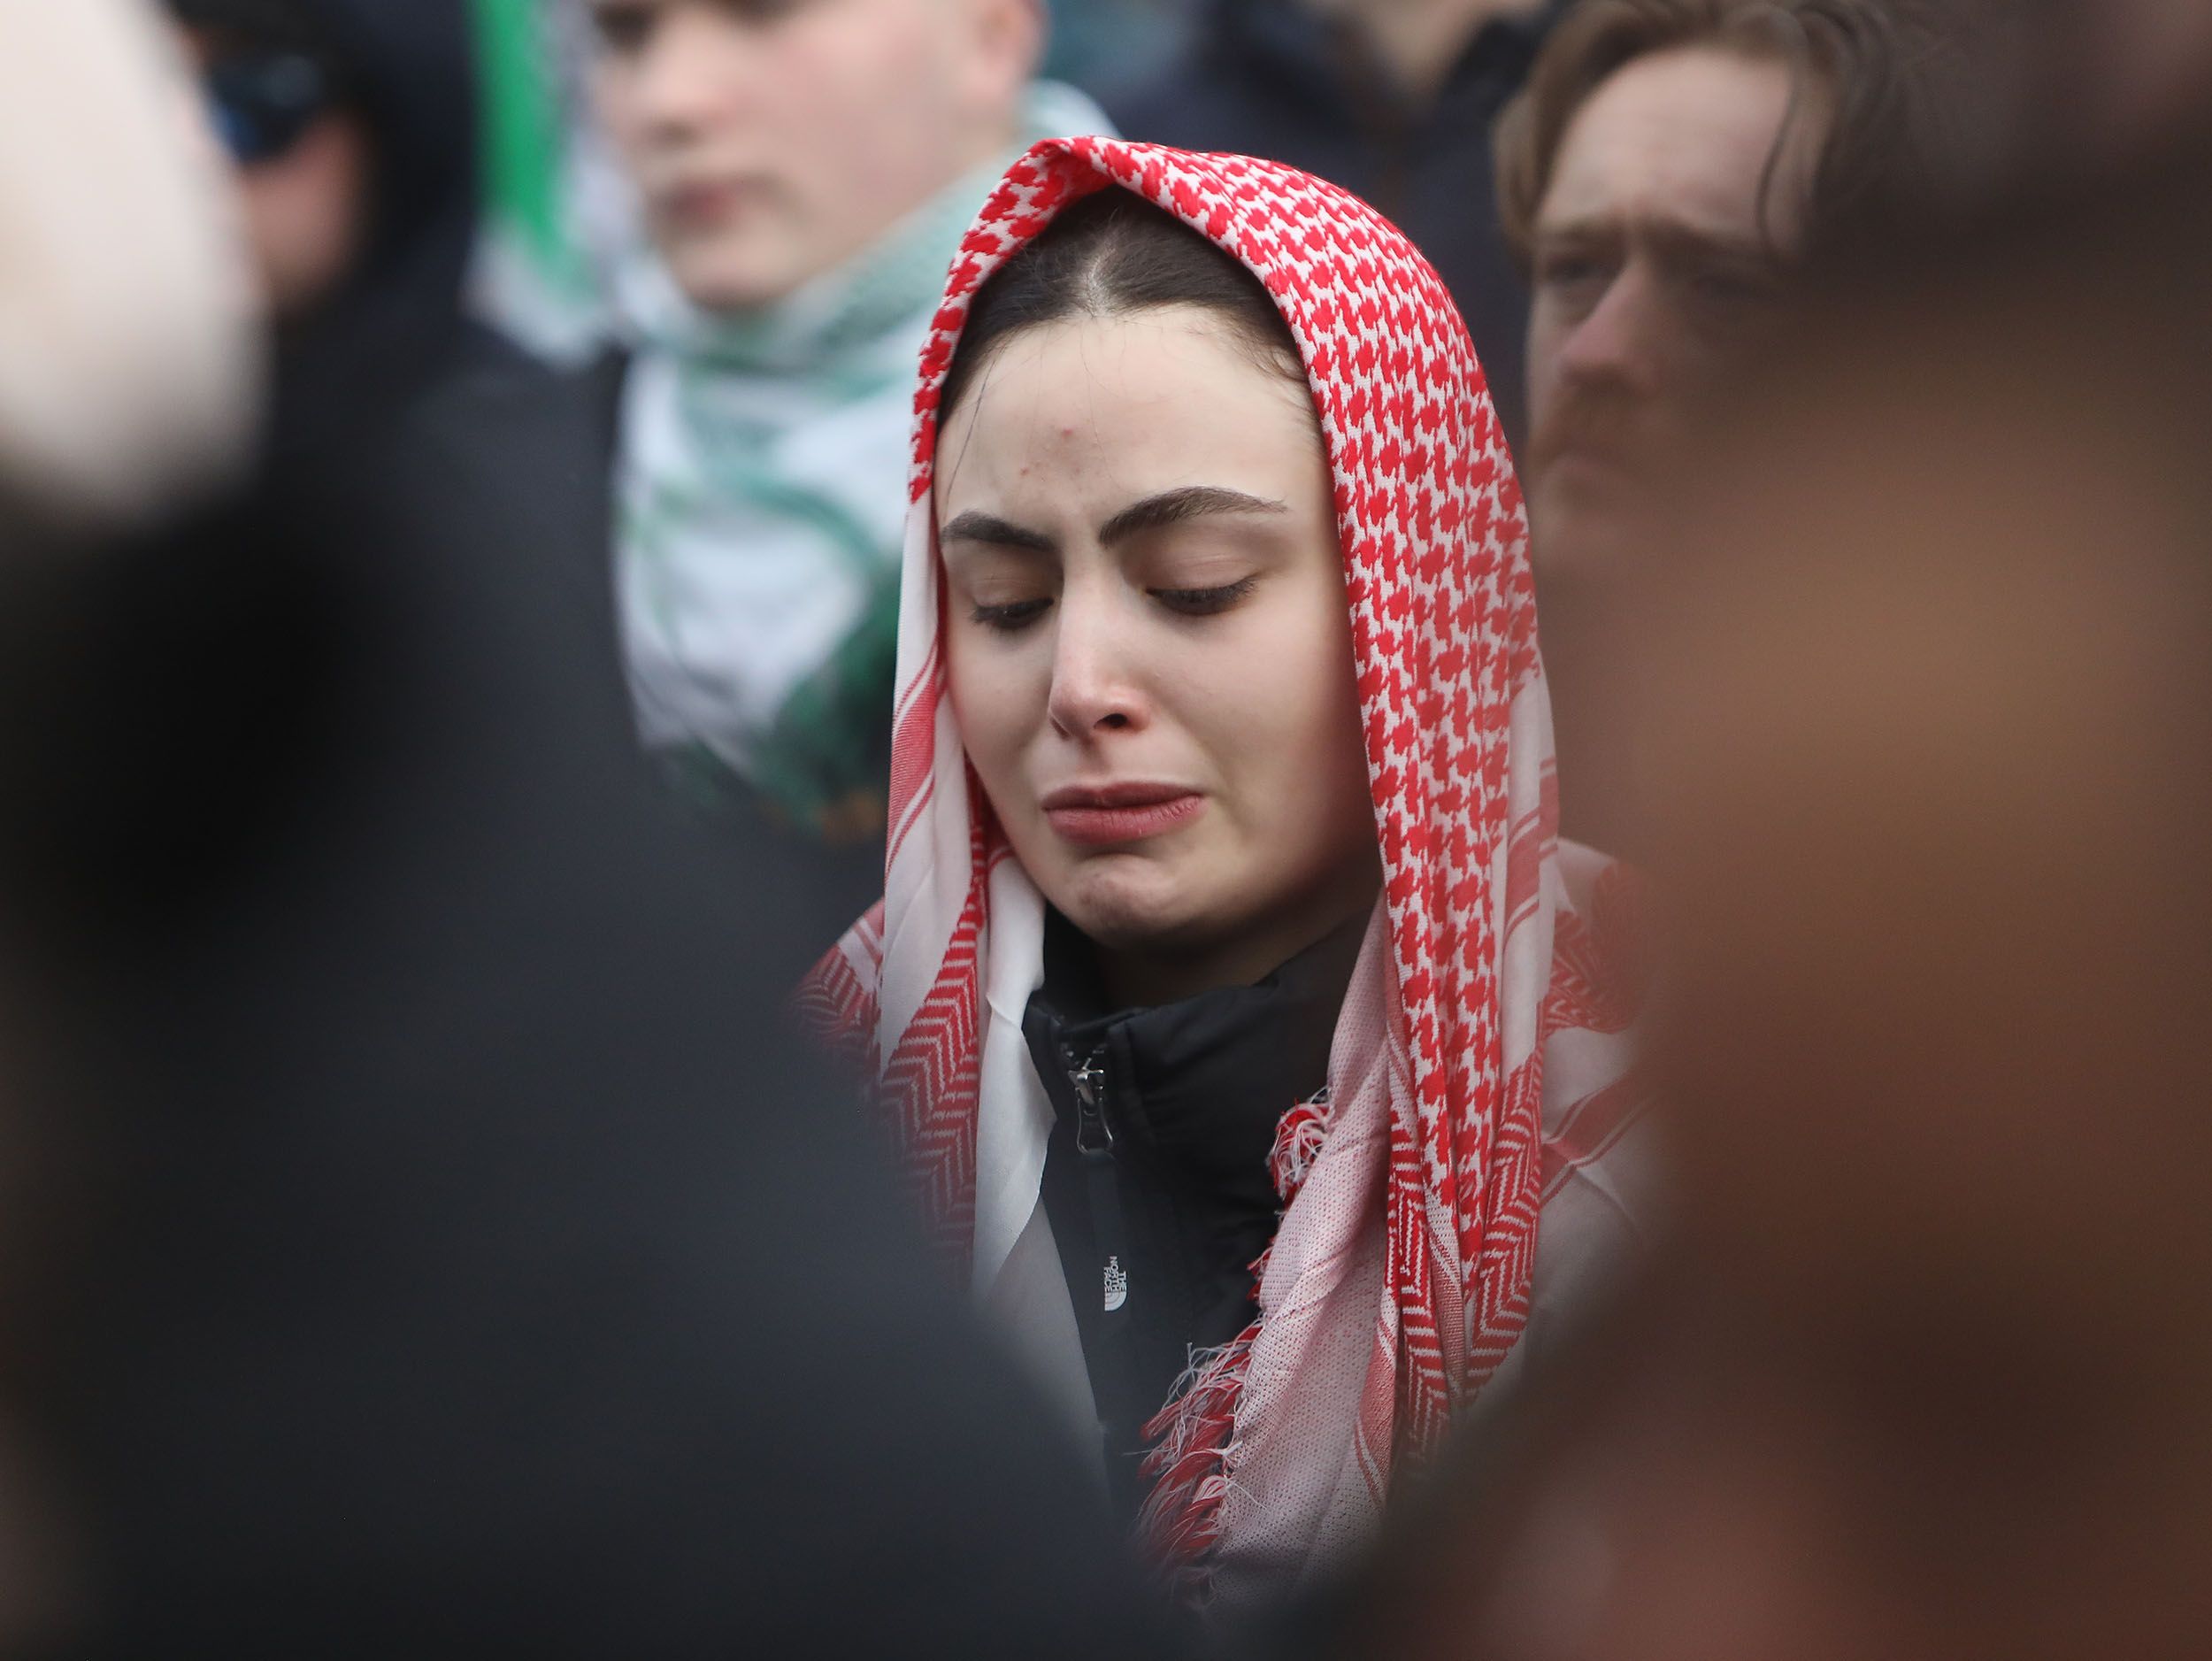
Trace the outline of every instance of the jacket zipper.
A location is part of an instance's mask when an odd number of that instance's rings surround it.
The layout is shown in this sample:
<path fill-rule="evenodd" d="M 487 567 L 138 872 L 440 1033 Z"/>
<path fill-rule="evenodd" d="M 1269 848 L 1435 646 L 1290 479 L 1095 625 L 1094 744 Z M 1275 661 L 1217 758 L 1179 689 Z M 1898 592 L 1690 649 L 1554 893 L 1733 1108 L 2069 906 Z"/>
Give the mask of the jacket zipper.
<path fill-rule="evenodd" d="M 1059 1055 L 1077 1103 L 1076 1147 L 1085 1169 L 1096 1248 L 1101 1262 L 1102 1327 L 1099 1332 L 1094 1378 L 1110 1380 L 1113 1396 L 1125 1396 L 1132 1366 L 1128 1306 L 1134 1291 L 1128 1273 L 1126 1226 L 1114 1150 L 1115 1137 L 1105 1110 L 1110 1081 L 1106 1047 L 1102 1044 L 1079 1056 L 1072 1045 L 1062 1043 Z M 1110 1485 L 1120 1504 L 1133 1511 L 1141 1500 L 1133 1450 L 1123 1445 L 1124 1438 L 1102 1417 L 1098 1426 Z"/>
<path fill-rule="evenodd" d="M 1061 1056 L 1078 1103 L 1077 1150 L 1087 1163 L 1111 1159 L 1114 1138 L 1105 1117 L 1103 1103 L 1107 1077 L 1103 1046 L 1079 1057 L 1071 1047 L 1064 1045 Z"/>

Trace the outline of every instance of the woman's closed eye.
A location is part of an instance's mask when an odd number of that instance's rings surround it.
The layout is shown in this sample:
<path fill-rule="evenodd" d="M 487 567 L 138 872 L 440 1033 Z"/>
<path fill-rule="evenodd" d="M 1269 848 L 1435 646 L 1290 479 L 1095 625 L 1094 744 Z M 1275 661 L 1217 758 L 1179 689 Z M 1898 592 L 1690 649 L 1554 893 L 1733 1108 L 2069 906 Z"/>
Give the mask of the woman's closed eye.
<path fill-rule="evenodd" d="M 1040 619 L 1053 603 L 1048 596 L 1032 598 L 999 602 L 978 602 L 972 608 L 972 618 L 975 623 L 1005 633 L 1016 633 Z"/>
<path fill-rule="evenodd" d="M 1172 611 L 1188 616 L 1210 616 L 1226 611 L 1249 596 L 1258 584 L 1256 573 L 1225 585 L 1200 588 L 1149 588 L 1148 593 Z"/>
<path fill-rule="evenodd" d="M 1227 584 L 1202 587 L 1148 587 L 1145 593 L 1170 611 L 1187 617 L 1208 617 L 1227 611 L 1248 596 L 1259 583 L 1256 573 Z M 979 600 L 972 606 L 971 618 L 974 623 L 1006 634 L 1018 633 L 1039 620 L 1055 602 L 1049 596 L 1009 600 Z"/>

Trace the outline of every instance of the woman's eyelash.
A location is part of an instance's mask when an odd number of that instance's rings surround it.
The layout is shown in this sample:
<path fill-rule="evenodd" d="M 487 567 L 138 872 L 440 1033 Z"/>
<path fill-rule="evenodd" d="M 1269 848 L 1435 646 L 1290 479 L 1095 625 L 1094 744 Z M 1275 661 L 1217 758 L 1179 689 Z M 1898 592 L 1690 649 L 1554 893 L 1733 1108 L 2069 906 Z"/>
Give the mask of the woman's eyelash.
<path fill-rule="evenodd" d="M 1225 611 L 1248 596 L 1257 585 L 1256 574 L 1218 587 L 1184 588 L 1151 588 L 1147 591 L 1168 608 L 1184 615 L 1206 616 Z M 1006 603 L 979 603 L 972 607 L 972 619 L 977 624 L 1008 633 L 1017 632 L 1042 616 L 1053 603 L 1048 596 Z"/>
<path fill-rule="evenodd" d="M 1200 588 L 1154 588 L 1149 590 L 1152 596 L 1173 610 L 1190 615 L 1209 615 L 1224 611 L 1248 596 L 1256 586 L 1257 577 L 1253 574 L 1228 585 Z"/>
<path fill-rule="evenodd" d="M 996 604 L 978 604 L 972 610 L 972 620 L 979 624 L 1008 632 L 1018 630 L 1041 616 L 1050 604 L 1049 599 L 1037 599 Z"/>

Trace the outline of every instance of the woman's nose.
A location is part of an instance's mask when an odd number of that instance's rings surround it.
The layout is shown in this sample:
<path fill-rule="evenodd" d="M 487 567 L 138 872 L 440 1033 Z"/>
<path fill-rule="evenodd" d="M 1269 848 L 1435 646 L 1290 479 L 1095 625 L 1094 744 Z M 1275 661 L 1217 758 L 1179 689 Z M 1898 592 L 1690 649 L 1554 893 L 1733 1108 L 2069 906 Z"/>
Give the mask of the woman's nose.
<path fill-rule="evenodd" d="M 1052 680 L 1048 711 L 1054 727 L 1064 736 L 1079 741 L 1096 733 L 1140 727 L 1144 724 L 1145 704 L 1133 675 L 1127 630 L 1118 627 L 1110 598 L 1071 588 L 1058 602 Z"/>

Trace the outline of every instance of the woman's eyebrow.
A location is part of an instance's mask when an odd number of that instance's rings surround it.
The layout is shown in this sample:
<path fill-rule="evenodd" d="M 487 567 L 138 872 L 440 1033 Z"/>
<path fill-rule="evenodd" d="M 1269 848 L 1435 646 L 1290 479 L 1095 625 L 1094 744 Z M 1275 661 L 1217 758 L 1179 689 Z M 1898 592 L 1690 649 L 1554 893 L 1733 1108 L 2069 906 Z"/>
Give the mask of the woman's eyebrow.
<path fill-rule="evenodd" d="M 1141 500 L 1117 512 L 1102 526 L 1098 534 L 1101 543 L 1109 547 L 1137 535 L 1201 517 L 1225 514 L 1283 514 L 1290 511 L 1286 503 L 1220 487 L 1192 486 L 1161 493 Z"/>
<path fill-rule="evenodd" d="M 1055 540 L 1041 533 L 984 512 L 971 510 L 957 516 L 940 529 L 940 542 L 968 542 L 1048 555 L 1058 552 Z"/>

